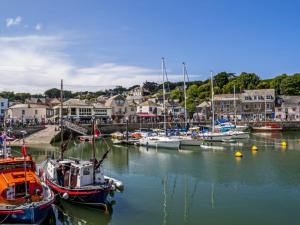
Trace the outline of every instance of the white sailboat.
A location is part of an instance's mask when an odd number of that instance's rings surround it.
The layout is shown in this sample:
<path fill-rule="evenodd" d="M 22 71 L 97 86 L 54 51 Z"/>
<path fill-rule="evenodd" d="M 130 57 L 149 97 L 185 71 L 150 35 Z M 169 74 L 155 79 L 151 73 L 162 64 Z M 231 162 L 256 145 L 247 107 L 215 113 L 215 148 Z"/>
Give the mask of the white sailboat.
<path fill-rule="evenodd" d="M 149 136 L 142 138 L 139 140 L 139 144 L 145 146 L 149 147 L 162 148 L 175 149 L 179 149 L 180 143 L 180 141 L 176 138 L 172 137 L 174 138 L 167 137 L 166 118 L 166 113 L 165 100 L 166 102 L 165 95 L 165 82 L 166 70 L 164 58 L 162 58 L 162 66 L 163 86 L 163 102 L 164 122 L 163 124 L 164 128 L 164 135 L 160 136 Z"/>
<path fill-rule="evenodd" d="M 201 140 L 197 139 L 197 137 L 192 137 L 191 135 L 187 135 L 187 132 L 186 135 L 177 137 L 180 141 L 180 145 L 183 146 L 200 146 L 202 142 Z M 186 69 L 186 65 L 183 61 L 183 69 L 184 87 L 184 102 L 185 108 L 184 115 L 185 123 L 185 127 L 187 127 L 187 104 L 186 99 L 187 101 L 186 92 L 186 78 L 188 78 L 187 67 Z"/>
<path fill-rule="evenodd" d="M 227 140 L 231 138 L 232 136 L 233 135 L 227 132 L 215 132 L 215 128 L 214 105 L 214 99 L 213 82 L 213 74 L 211 71 L 211 92 L 212 96 L 211 98 L 212 116 L 212 130 L 211 132 L 201 133 L 200 132 L 199 137 L 201 140 L 210 141 L 222 141 L 226 139 Z"/>

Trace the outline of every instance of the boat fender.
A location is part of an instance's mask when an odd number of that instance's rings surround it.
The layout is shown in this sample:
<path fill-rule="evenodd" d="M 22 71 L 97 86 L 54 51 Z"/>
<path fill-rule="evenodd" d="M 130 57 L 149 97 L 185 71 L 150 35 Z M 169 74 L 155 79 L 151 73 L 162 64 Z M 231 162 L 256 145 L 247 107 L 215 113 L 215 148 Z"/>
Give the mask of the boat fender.
<path fill-rule="evenodd" d="M 114 184 L 112 184 L 112 191 L 115 191 L 116 189 L 116 185 Z"/>
<path fill-rule="evenodd" d="M 62 195 L 63 199 L 67 199 L 66 200 L 69 198 L 69 194 L 67 193 L 65 193 Z"/>

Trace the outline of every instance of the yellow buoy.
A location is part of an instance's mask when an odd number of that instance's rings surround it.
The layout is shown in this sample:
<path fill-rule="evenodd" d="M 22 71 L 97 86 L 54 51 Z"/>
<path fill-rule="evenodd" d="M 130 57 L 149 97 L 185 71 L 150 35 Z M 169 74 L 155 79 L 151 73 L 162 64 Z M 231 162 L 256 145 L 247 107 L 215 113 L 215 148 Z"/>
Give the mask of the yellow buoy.
<path fill-rule="evenodd" d="M 243 154 L 239 151 L 238 150 L 235 154 L 235 157 L 243 157 Z"/>
<path fill-rule="evenodd" d="M 282 140 L 281 145 L 282 147 L 286 147 L 287 146 L 287 142 L 283 141 Z"/>
<path fill-rule="evenodd" d="M 257 151 L 257 148 L 254 144 L 251 149 L 253 151 Z"/>

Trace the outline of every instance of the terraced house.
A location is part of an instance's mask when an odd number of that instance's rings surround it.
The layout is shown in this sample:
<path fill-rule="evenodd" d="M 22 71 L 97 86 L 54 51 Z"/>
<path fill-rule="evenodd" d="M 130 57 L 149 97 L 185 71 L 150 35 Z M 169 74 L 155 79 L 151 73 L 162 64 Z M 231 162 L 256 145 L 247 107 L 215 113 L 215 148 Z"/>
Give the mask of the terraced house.
<path fill-rule="evenodd" d="M 242 120 L 249 121 L 256 121 L 273 120 L 275 117 L 275 90 L 273 89 L 261 89 L 257 90 L 243 90 L 245 91 L 241 94 L 242 112 Z"/>

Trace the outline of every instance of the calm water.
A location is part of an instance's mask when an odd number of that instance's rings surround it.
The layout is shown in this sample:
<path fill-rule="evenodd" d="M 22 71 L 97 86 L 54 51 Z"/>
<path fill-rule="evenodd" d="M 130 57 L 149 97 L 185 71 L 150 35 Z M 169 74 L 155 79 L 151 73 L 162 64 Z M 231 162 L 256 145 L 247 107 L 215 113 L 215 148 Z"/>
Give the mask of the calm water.
<path fill-rule="evenodd" d="M 250 140 L 243 142 L 243 146 L 233 146 L 229 144 L 217 144 L 224 147 L 224 150 L 202 150 L 198 148 L 186 148 L 180 151 L 159 149 L 159 150 L 134 147 L 114 147 L 104 165 L 106 169 L 107 174 L 123 181 L 125 185 L 124 193 L 116 193 L 114 197 L 115 203 L 112 214 L 108 215 L 101 211 L 75 206 L 64 202 L 54 208 L 53 217 L 46 223 L 59 224 L 90 224 L 130 225 L 137 224 L 152 225 L 160 224 L 164 225 L 199 224 L 209 225 L 214 224 L 246 225 L 261 224 L 284 224 L 291 225 L 300 223 L 300 133 L 294 133 L 275 134 L 271 136 L 264 136 L 252 135 Z M 87 143 L 78 143 L 72 145 L 67 154 L 74 157 L 89 159 L 91 155 L 91 145 Z M 29 150 L 38 162 L 43 160 L 45 156 L 53 154 L 56 149 L 42 148 Z M 100 159 L 106 146 L 102 143 L 97 143 L 97 154 Z M 233 156 L 235 150 L 242 150 L 244 157 L 238 160 Z M 280 143 L 284 138 L 289 143 L 286 149 L 281 148 Z M 256 154 L 251 152 L 250 148 L 254 144 L 259 148 Z"/>

